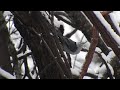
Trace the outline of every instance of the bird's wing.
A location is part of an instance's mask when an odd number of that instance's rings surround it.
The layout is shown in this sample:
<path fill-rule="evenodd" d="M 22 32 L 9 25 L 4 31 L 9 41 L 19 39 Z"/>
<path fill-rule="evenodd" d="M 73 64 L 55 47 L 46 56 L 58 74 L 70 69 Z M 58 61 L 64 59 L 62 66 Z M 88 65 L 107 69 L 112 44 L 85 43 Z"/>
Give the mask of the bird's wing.
<path fill-rule="evenodd" d="M 68 38 L 64 37 L 64 42 L 67 47 L 70 51 L 75 52 L 76 51 L 78 47 L 77 48 L 76 42 L 75 42 Z"/>

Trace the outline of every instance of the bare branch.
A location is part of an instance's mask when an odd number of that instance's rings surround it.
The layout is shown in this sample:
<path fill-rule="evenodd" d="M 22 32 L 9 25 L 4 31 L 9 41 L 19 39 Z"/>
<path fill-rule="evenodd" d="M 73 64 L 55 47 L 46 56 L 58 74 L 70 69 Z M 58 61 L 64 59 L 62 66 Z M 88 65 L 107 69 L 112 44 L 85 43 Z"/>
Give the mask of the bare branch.
<path fill-rule="evenodd" d="M 120 34 L 117 28 L 111 18 L 110 15 L 105 15 L 104 17 L 106 20 L 111 26 L 116 33 L 117 34 L 120 36 Z"/>
<path fill-rule="evenodd" d="M 100 13 L 104 16 L 106 16 L 112 12 L 114 11 L 103 11 Z"/>
<path fill-rule="evenodd" d="M 95 28 L 94 26 L 92 30 L 93 32 L 92 33 L 91 44 L 89 50 L 85 59 L 85 61 L 81 70 L 80 75 L 80 79 L 84 79 L 83 78 L 85 75 L 92 60 L 94 52 L 95 52 L 95 49 L 98 43 L 98 33 L 96 29 Z"/>
<path fill-rule="evenodd" d="M 90 20 L 99 31 L 103 39 L 108 46 L 111 47 L 114 52 L 119 59 L 120 59 L 120 48 L 118 48 L 118 46 L 116 42 L 113 38 L 113 36 L 112 38 L 110 34 L 106 29 L 106 28 L 96 16 L 92 11 L 84 11 L 84 12 Z"/>
<path fill-rule="evenodd" d="M 74 34 L 76 33 L 77 29 L 74 29 L 74 30 L 66 35 L 64 36 L 68 38 L 69 38 Z"/>
<path fill-rule="evenodd" d="M 109 79 L 113 79 L 113 77 L 110 69 L 107 63 L 102 57 L 100 53 L 96 52 L 94 53 L 97 53 L 99 57 L 100 57 L 102 61 L 105 65 L 107 70 L 108 76 L 111 78 Z"/>

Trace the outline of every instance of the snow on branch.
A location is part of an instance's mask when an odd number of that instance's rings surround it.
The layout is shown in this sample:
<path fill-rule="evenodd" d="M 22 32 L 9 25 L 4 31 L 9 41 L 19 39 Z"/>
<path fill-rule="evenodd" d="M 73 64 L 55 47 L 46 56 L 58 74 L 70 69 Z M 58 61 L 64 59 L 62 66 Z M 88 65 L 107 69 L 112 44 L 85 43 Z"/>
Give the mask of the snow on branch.
<path fill-rule="evenodd" d="M 116 34 L 108 23 L 104 18 L 100 12 L 98 11 L 93 11 L 94 13 L 101 22 L 105 27 L 106 29 L 114 39 L 119 45 L 120 47 L 120 37 Z"/>
<path fill-rule="evenodd" d="M 111 25 L 111 27 L 114 31 L 116 34 L 120 36 L 119 30 L 120 32 L 119 24 L 115 18 L 116 17 L 112 14 L 114 13 L 111 13 L 108 15 L 103 16 L 107 22 Z"/>
<path fill-rule="evenodd" d="M 16 79 L 16 77 L 7 72 L 1 68 L 0 69 L 0 75 L 8 79 Z"/>
<path fill-rule="evenodd" d="M 120 42 L 120 38 L 114 31 L 111 27 L 109 23 L 108 25 L 108 22 L 107 22 L 99 11 L 84 11 L 84 12 L 93 24 L 99 31 L 102 37 L 106 44 L 107 45 L 112 48 L 112 49 L 118 58 L 120 58 L 120 47 L 119 49 Z"/>
<path fill-rule="evenodd" d="M 56 15 L 60 16 L 64 19 L 69 22 L 71 22 L 70 19 L 70 17 L 63 11 L 54 11 L 53 14 Z"/>
<path fill-rule="evenodd" d="M 109 14 L 111 19 L 113 23 L 116 28 L 116 30 L 120 36 L 120 29 L 119 24 L 116 19 L 114 15 L 112 14 L 114 13 L 111 13 Z"/>

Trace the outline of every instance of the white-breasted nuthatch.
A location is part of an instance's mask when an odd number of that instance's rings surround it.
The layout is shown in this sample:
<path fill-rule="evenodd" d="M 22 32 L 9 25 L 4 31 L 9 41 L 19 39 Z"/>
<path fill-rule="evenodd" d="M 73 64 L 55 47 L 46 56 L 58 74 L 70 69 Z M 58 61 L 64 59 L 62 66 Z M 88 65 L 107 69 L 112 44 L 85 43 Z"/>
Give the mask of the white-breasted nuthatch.
<path fill-rule="evenodd" d="M 75 42 L 72 40 L 64 36 L 63 37 L 63 32 L 61 32 L 57 31 L 59 32 L 58 35 L 63 47 L 63 50 L 68 53 L 70 54 L 74 54 L 72 55 L 77 54 L 82 50 L 82 49 L 84 45 L 86 42 L 82 43 L 82 41 L 83 37 L 80 42 Z"/>
<path fill-rule="evenodd" d="M 72 55 L 77 54 L 82 50 L 82 49 L 85 43 L 80 42 L 82 41 L 78 42 L 75 42 L 68 38 L 64 36 L 59 37 L 61 38 L 61 42 L 64 50 L 65 51 L 70 54 L 74 54 Z"/>

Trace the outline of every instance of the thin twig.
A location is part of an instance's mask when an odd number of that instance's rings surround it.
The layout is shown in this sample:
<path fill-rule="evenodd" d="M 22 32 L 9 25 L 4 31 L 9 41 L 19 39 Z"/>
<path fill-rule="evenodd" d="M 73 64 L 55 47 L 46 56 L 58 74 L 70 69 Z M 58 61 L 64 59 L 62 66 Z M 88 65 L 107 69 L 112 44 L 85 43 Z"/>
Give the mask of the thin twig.
<path fill-rule="evenodd" d="M 20 57 L 18 57 L 18 60 L 25 59 L 23 58 L 30 56 L 28 55 L 32 55 L 32 52 L 30 52 Z"/>
<path fill-rule="evenodd" d="M 30 79 L 32 79 L 32 75 L 31 77 L 30 73 L 27 61 L 27 57 L 24 58 L 24 62 L 25 66 L 24 64 L 25 68 L 25 74 L 23 78 L 24 80 L 26 76 Z"/>
<path fill-rule="evenodd" d="M 75 67 L 75 63 L 77 59 L 77 55 L 76 54 L 73 66 L 73 69 Z"/>
<path fill-rule="evenodd" d="M 97 79 L 98 77 L 98 76 L 91 73 L 86 73 L 85 76 L 88 76 L 92 78 Z"/>
<path fill-rule="evenodd" d="M 69 38 L 74 34 L 76 33 L 77 29 L 75 28 L 74 30 L 66 35 L 64 36 L 68 38 Z"/>
<path fill-rule="evenodd" d="M 107 63 L 103 58 L 100 53 L 96 52 L 94 53 L 97 53 L 99 57 L 100 57 L 102 61 L 105 65 L 107 70 L 108 76 L 111 78 L 109 79 L 114 79 L 110 69 Z"/>

